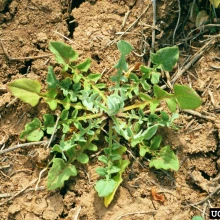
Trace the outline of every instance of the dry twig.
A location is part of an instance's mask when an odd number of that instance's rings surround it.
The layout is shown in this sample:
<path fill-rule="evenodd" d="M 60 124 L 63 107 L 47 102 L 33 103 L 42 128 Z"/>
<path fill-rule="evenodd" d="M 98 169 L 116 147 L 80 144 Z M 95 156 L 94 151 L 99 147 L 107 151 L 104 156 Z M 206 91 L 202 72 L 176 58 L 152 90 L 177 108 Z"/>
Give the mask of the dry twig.
<path fill-rule="evenodd" d="M 181 110 L 184 112 L 197 116 L 201 118 L 207 119 L 208 120 L 215 121 L 216 119 L 214 117 L 203 115 L 200 113 L 193 110 Z"/>
<path fill-rule="evenodd" d="M 205 202 L 220 190 L 220 185 L 218 185 L 214 190 L 212 193 L 202 200 L 198 202 L 191 204 L 190 204 L 184 207 L 193 206 L 199 205 Z"/>
<path fill-rule="evenodd" d="M 156 0 L 152 0 L 153 10 L 153 22 L 152 26 L 155 27 L 156 25 Z M 151 52 L 154 52 L 155 42 L 155 28 L 153 28 L 152 31 L 152 41 L 151 48 Z"/>
<path fill-rule="evenodd" d="M 49 142 L 47 141 L 41 141 L 37 142 L 34 142 L 22 144 L 19 144 L 4 150 L 2 150 L 0 151 L 0 155 L 14 150 L 19 148 L 32 146 L 35 145 L 44 144 L 45 145 Z"/>
<path fill-rule="evenodd" d="M 181 75 L 185 72 L 192 66 L 202 57 L 203 53 L 208 51 L 214 44 L 216 41 L 219 36 L 220 38 L 220 34 L 218 35 L 216 35 L 211 38 L 202 48 L 193 55 L 187 65 L 186 65 L 179 70 L 175 76 L 171 81 L 172 84 L 174 84 Z"/>

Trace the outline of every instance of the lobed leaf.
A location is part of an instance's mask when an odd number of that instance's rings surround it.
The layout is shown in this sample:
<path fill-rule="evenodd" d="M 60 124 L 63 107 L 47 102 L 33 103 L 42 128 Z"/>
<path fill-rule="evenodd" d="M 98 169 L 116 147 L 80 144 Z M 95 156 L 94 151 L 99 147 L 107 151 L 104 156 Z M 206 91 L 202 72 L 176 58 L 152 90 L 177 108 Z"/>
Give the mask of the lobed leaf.
<path fill-rule="evenodd" d="M 177 171 L 179 168 L 179 162 L 177 157 L 173 151 L 174 150 L 170 149 L 170 146 L 166 146 L 162 148 L 159 153 L 159 156 L 156 157 L 151 159 L 149 166 L 151 167 L 155 167 L 157 169 L 164 169 L 166 170 L 171 169 L 175 171 Z"/>
<path fill-rule="evenodd" d="M 139 153 L 141 157 L 144 157 L 146 153 L 151 153 L 150 148 L 149 150 L 149 146 L 144 145 L 140 145 L 139 148 Z"/>
<path fill-rule="evenodd" d="M 168 93 L 162 89 L 157 85 L 154 85 L 153 88 L 154 94 L 157 99 L 162 99 L 160 100 L 173 97 L 173 95 Z"/>
<path fill-rule="evenodd" d="M 158 84 L 159 82 L 160 77 L 160 73 L 156 72 L 152 72 L 151 77 L 151 83 L 154 84 Z"/>
<path fill-rule="evenodd" d="M 98 193 L 99 197 L 105 197 L 107 196 L 114 191 L 115 187 L 117 183 L 112 179 L 107 180 L 105 179 L 101 179 L 103 180 L 98 180 L 95 185 L 95 188 Z"/>
<path fill-rule="evenodd" d="M 71 63 L 71 62 L 75 61 L 78 57 L 78 54 L 73 50 L 71 46 L 68 45 L 63 43 L 64 42 L 56 42 L 54 41 L 49 43 L 49 48 L 51 52 L 55 55 L 56 60 L 59 64 L 63 65 L 63 70 L 66 71 Z"/>
<path fill-rule="evenodd" d="M 46 129 L 47 133 L 48 134 L 52 134 L 54 130 L 55 121 L 54 120 L 54 116 L 50 114 L 46 114 L 44 115 L 43 116 L 44 122 L 43 124 Z"/>
<path fill-rule="evenodd" d="M 91 60 L 89 58 L 87 59 L 83 62 L 77 65 L 76 64 L 76 68 L 82 72 L 87 72 L 89 69 L 91 64 Z"/>
<path fill-rule="evenodd" d="M 174 66 L 176 63 L 179 57 L 179 50 L 177 46 L 173 46 L 175 47 L 166 47 L 159 50 L 155 53 L 151 53 L 150 55 L 151 61 L 155 64 L 159 66 L 165 71 L 171 71 Z"/>
<path fill-rule="evenodd" d="M 97 169 L 96 167 L 96 173 L 103 177 L 105 177 L 107 174 L 106 168 L 102 167 L 98 167 Z"/>
<path fill-rule="evenodd" d="M 174 87 L 175 99 L 176 97 L 177 102 L 181 109 L 194 109 L 199 107 L 202 103 L 202 101 L 198 94 L 191 88 L 187 86 L 183 85 L 175 84 Z"/>
<path fill-rule="evenodd" d="M 25 126 L 25 130 L 21 132 L 20 139 L 25 139 L 26 137 L 27 141 L 35 142 L 33 141 L 38 141 L 44 136 L 44 132 L 41 129 L 41 123 L 39 119 L 38 118 L 34 118 L 32 122 L 27 123 Z"/>
<path fill-rule="evenodd" d="M 96 82 L 101 78 L 101 74 L 97 73 L 96 74 L 92 74 L 88 75 L 88 77 L 87 78 L 95 82 Z"/>
<path fill-rule="evenodd" d="M 64 159 L 57 158 L 55 158 L 52 160 L 53 164 L 49 172 L 48 173 L 47 188 L 50 190 L 54 190 L 56 189 L 64 186 L 64 182 L 70 178 L 70 176 L 75 176 L 77 175 L 77 171 L 74 165 L 65 163 L 63 160 Z"/>
<path fill-rule="evenodd" d="M 122 54 L 125 56 L 129 54 L 133 49 L 133 47 L 128 43 L 126 41 L 120 40 L 117 44 L 117 46 L 119 50 L 121 53 Z"/>
<path fill-rule="evenodd" d="M 51 110 L 55 110 L 57 107 L 57 100 L 55 99 L 58 93 L 57 89 L 55 88 L 53 89 L 51 89 L 46 93 L 44 98 L 46 102 L 49 106 Z"/>
<path fill-rule="evenodd" d="M 30 104 L 33 107 L 37 105 L 41 97 L 40 93 L 41 87 L 40 83 L 36 80 L 34 80 L 26 78 L 21 78 L 23 79 L 18 79 L 11 82 L 7 84 L 7 87 L 8 89 L 12 94 L 20 99 L 26 103 Z"/>
<path fill-rule="evenodd" d="M 116 183 L 112 192 L 108 195 L 104 197 L 104 203 L 105 207 L 108 207 L 109 205 L 112 201 L 118 188 L 122 182 L 123 180 L 122 175 L 126 168 L 129 164 L 130 162 L 127 160 L 121 160 L 118 165 L 119 168 L 120 166 L 120 171 L 117 175 L 113 177 L 113 179 L 115 182 Z"/>

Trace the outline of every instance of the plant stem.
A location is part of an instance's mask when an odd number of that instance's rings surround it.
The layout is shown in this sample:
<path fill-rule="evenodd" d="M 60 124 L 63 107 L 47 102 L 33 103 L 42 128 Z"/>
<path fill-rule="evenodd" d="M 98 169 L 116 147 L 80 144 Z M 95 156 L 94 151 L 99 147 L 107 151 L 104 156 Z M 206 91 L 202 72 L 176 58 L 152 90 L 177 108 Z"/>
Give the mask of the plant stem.
<path fill-rule="evenodd" d="M 79 117 L 78 116 L 76 120 L 79 121 L 88 119 L 99 118 L 102 116 L 104 116 L 103 113 L 98 113 L 96 114 L 92 114 L 84 116 Z M 106 119 L 108 117 L 105 117 L 102 119 Z"/>
<path fill-rule="evenodd" d="M 137 108 L 144 108 L 147 104 L 151 103 L 147 101 L 147 102 L 140 103 L 131 105 L 124 108 L 123 110 L 124 111 L 122 112 L 127 111 Z"/>

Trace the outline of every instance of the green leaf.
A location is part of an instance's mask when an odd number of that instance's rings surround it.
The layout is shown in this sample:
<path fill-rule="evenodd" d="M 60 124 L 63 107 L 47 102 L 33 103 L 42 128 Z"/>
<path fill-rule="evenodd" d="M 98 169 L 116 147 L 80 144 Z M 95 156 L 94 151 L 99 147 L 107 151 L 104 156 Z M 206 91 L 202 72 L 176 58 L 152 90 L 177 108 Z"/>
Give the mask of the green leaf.
<path fill-rule="evenodd" d="M 60 145 L 56 144 L 55 144 L 52 149 L 51 152 L 55 152 L 60 153 L 62 154 L 62 158 L 66 161 L 67 161 L 67 159 L 63 149 L 62 149 Z"/>
<path fill-rule="evenodd" d="M 143 132 L 144 140 L 149 140 L 154 136 L 157 131 L 158 127 L 158 125 L 154 125 L 150 127 L 145 131 Z"/>
<path fill-rule="evenodd" d="M 156 157 L 151 159 L 149 166 L 151 167 L 155 167 L 157 169 L 164 169 L 166 170 L 171 169 L 175 171 L 177 171 L 179 168 L 179 162 L 177 157 L 173 151 L 174 150 L 170 149 L 170 146 L 166 146 L 162 148 L 159 153 L 159 156 Z"/>
<path fill-rule="evenodd" d="M 211 4 L 214 4 L 212 5 L 216 8 L 218 8 L 218 7 L 220 4 L 220 0 L 210 0 Z"/>
<path fill-rule="evenodd" d="M 140 82 L 142 83 L 141 84 L 144 90 L 147 91 L 151 88 L 149 84 L 144 80 Z"/>
<path fill-rule="evenodd" d="M 153 88 L 154 94 L 157 99 L 164 99 L 168 98 L 173 97 L 173 95 L 168 93 L 162 89 L 157 85 L 154 85 Z"/>
<path fill-rule="evenodd" d="M 155 53 L 151 53 L 150 55 L 151 61 L 155 64 L 162 67 L 161 68 L 165 71 L 171 71 L 174 66 L 176 63 L 179 57 L 179 50 L 177 46 L 173 46 L 175 47 L 166 47 L 159 50 Z"/>
<path fill-rule="evenodd" d="M 127 160 L 121 160 L 118 165 L 119 166 L 121 170 L 117 175 L 113 177 L 113 179 L 116 183 L 114 187 L 114 189 L 109 195 L 104 197 L 104 203 L 105 207 L 108 207 L 109 205 L 112 201 L 118 188 L 122 182 L 123 180 L 122 175 L 126 168 L 129 164 L 130 162 Z M 123 149 L 122 150 L 123 152 Z"/>
<path fill-rule="evenodd" d="M 105 177 L 107 175 L 107 171 L 106 170 L 104 167 L 99 167 L 97 168 L 96 169 L 96 173 L 103 177 Z"/>
<path fill-rule="evenodd" d="M 60 88 L 62 89 L 64 97 L 65 96 L 66 96 L 70 93 L 69 89 L 70 91 L 70 85 L 72 84 L 72 80 L 68 77 L 64 79 L 60 82 L 59 83 Z"/>
<path fill-rule="evenodd" d="M 8 89 L 12 94 L 20 99 L 26 103 L 30 104 L 33 107 L 37 105 L 41 97 L 40 94 L 41 87 L 40 83 L 36 80 L 34 80 L 26 78 L 21 78 L 23 79 L 18 79 L 11 82 L 7 84 L 7 87 Z"/>
<path fill-rule="evenodd" d="M 120 168 L 116 166 L 112 166 L 108 171 L 109 174 L 118 173 L 121 169 Z"/>
<path fill-rule="evenodd" d="M 83 153 L 81 153 L 77 158 L 77 159 L 80 163 L 85 164 L 89 162 L 89 158 L 87 154 Z"/>
<path fill-rule="evenodd" d="M 141 157 L 144 157 L 146 153 L 151 153 L 151 152 L 148 146 L 142 145 L 140 145 L 139 153 Z"/>
<path fill-rule="evenodd" d="M 57 84 L 58 84 L 58 80 L 57 80 L 52 66 L 49 66 L 48 68 L 48 72 L 47 76 L 46 81 L 48 84 L 48 89 L 52 89 L 56 88 Z"/>
<path fill-rule="evenodd" d="M 60 117 L 61 120 L 67 120 L 69 115 L 69 110 L 65 109 L 63 109 L 61 114 Z"/>
<path fill-rule="evenodd" d="M 129 54 L 133 49 L 133 47 L 128 43 L 126 41 L 120 40 L 117 44 L 117 46 L 119 50 L 121 53 L 122 54 L 125 56 Z"/>
<path fill-rule="evenodd" d="M 140 66 L 140 70 L 143 74 L 144 72 L 144 76 L 145 80 L 146 78 L 150 78 L 150 73 L 151 73 L 153 69 L 145 66 L 140 65 L 142 66 Z"/>
<path fill-rule="evenodd" d="M 52 134 L 54 130 L 55 121 L 54 120 L 54 116 L 50 114 L 45 114 L 44 116 L 43 114 L 44 123 L 43 123 L 47 130 L 47 134 Z"/>
<path fill-rule="evenodd" d="M 59 64 L 63 65 L 63 70 L 66 71 L 71 63 L 77 59 L 78 55 L 72 48 L 72 47 L 68 45 L 61 42 L 50 42 L 49 44 L 49 48 L 51 52 L 55 55 L 56 60 Z"/>
<path fill-rule="evenodd" d="M 161 118 L 164 122 L 168 122 L 169 120 L 169 116 L 166 112 L 162 111 L 161 112 Z"/>
<path fill-rule="evenodd" d="M 34 118 L 33 121 L 30 122 L 25 125 L 25 130 L 21 132 L 20 139 L 25 139 L 26 137 L 27 141 L 35 142 L 33 141 L 39 141 L 44 135 L 44 133 L 41 129 L 41 123 L 39 119 L 38 118 Z"/>
<path fill-rule="evenodd" d="M 98 160 L 106 164 L 108 163 L 108 160 L 106 156 L 104 155 L 102 155 L 98 157 Z"/>
<path fill-rule="evenodd" d="M 204 220 L 204 218 L 200 216 L 195 216 L 191 219 L 194 220 Z"/>
<path fill-rule="evenodd" d="M 155 111 L 160 102 L 158 101 L 160 100 L 152 100 L 154 101 L 150 102 L 150 109 L 152 115 Z"/>
<path fill-rule="evenodd" d="M 112 179 L 108 179 L 110 180 L 98 180 L 95 185 L 95 190 L 98 192 L 98 196 L 101 197 L 105 197 L 107 196 L 114 191 L 116 184 L 116 182 Z"/>
<path fill-rule="evenodd" d="M 62 131 L 64 134 L 65 134 L 70 131 L 70 127 L 69 124 L 65 123 L 62 123 L 63 128 Z"/>
<path fill-rule="evenodd" d="M 57 107 L 57 103 L 56 99 L 55 99 L 58 93 L 56 88 L 52 89 L 51 89 L 45 94 L 46 98 L 45 96 L 44 98 L 46 102 L 49 106 L 51 110 L 55 110 Z"/>
<path fill-rule="evenodd" d="M 124 103 L 122 99 L 122 97 L 113 94 L 113 95 L 108 96 L 107 98 L 108 112 L 107 112 L 109 116 L 113 116 L 115 115 L 120 111 L 121 111 L 124 105 Z"/>
<path fill-rule="evenodd" d="M 101 78 L 101 74 L 97 73 L 98 74 L 91 74 L 87 76 L 88 79 L 93 81 L 96 82 Z"/>
<path fill-rule="evenodd" d="M 144 93 L 140 93 L 139 96 L 143 101 L 151 101 L 152 99 L 150 96 Z"/>
<path fill-rule="evenodd" d="M 93 151 L 97 151 L 98 149 L 98 147 L 97 146 L 93 144 L 89 144 L 89 146 L 87 148 L 88 150 Z"/>
<path fill-rule="evenodd" d="M 74 73 L 73 78 L 74 83 L 79 83 L 82 77 L 83 77 L 82 74 L 75 74 Z M 85 82 L 86 82 L 86 81 L 85 80 Z"/>
<path fill-rule="evenodd" d="M 54 190 L 56 189 L 64 186 L 64 182 L 70 178 L 70 176 L 75 176 L 77 175 L 77 171 L 74 165 L 70 164 L 66 164 L 63 160 L 63 159 L 58 158 L 54 158 L 52 162 L 53 162 L 53 164 L 48 174 L 47 188 L 50 190 Z"/>
<path fill-rule="evenodd" d="M 158 127 L 158 125 L 154 125 L 150 127 L 142 133 L 140 132 L 134 136 L 131 140 L 131 145 L 132 147 L 136 146 L 136 145 L 144 140 L 149 140 L 154 136 L 157 131 Z"/>
<path fill-rule="evenodd" d="M 100 83 L 96 84 L 96 86 L 98 89 L 102 89 L 106 88 L 106 84 L 104 83 Z"/>
<path fill-rule="evenodd" d="M 118 63 L 113 67 L 118 69 L 120 70 L 116 73 L 118 74 L 110 77 L 110 78 L 112 82 L 116 82 L 125 81 L 127 80 L 127 78 L 123 78 L 122 74 L 122 70 L 127 71 L 128 71 L 128 65 L 126 61 L 126 57 L 123 55 L 122 54 L 118 62 Z"/>
<path fill-rule="evenodd" d="M 171 112 L 175 112 L 176 110 L 177 105 L 176 100 L 175 98 L 170 98 L 172 99 L 167 99 L 165 100 L 167 104 L 169 109 Z"/>
<path fill-rule="evenodd" d="M 91 60 L 89 58 L 87 59 L 83 62 L 77 65 L 76 68 L 82 72 L 87 72 L 89 69 L 91 64 Z"/>
<path fill-rule="evenodd" d="M 177 102 L 181 109 L 194 109 L 199 107 L 202 103 L 202 101 L 198 94 L 191 88 L 187 86 L 183 85 L 175 84 L 174 87 L 175 99 L 176 97 Z"/>
<path fill-rule="evenodd" d="M 67 95 L 62 101 L 62 103 L 65 109 L 68 110 L 70 109 L 71 103 L 70 99 Z"/>
<path fill-rule="evenodd" d="M 151 141 L 150 149 L 154 151 L 159 149 L 162 139 L 162 136 L 160 135 L 158 135 L 154 137 L 153 138 Z"/>
<path fill-rule="evenodd" d="M 154 84 L 158 84 L 159 82 L 160 77 L 160 73 L 156 72 L 153 72 L 151 76 L 151 83 Z"/>
<path fill-rule="evenodd" d="M 110 158 L 111 161 L 116 161 L 121 159 L 121 155 L 119 154 L 115 153 L 111 155 Z"/>

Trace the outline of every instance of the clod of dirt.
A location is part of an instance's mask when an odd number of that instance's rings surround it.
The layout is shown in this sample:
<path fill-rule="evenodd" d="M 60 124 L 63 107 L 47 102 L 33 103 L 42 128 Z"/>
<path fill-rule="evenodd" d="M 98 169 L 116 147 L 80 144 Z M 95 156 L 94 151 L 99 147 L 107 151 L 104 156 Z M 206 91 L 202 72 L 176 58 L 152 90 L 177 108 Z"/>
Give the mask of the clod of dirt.
<path fill-rule="evenodd" d="M 19 204 L 15 204 L 17 205 L 11 205 L 8 209 L 9 214 L 14 214 L 20 211 L 21 208 Z"/>
<path fill-rule="evenodd" d="M 212 176 L 217 174 L 218 172 L 218 170 L 216 168 L 216 164 L 213 160 L 213 158 L 209 158 L 202 156 L 196 156 L 196 157 L 191 159 L 191 162 L 192 166 L 196 167 L 199 170 L 204 172 L 209 176 L 211 177 Z"/>
<path fill-rule="evenodd" d="M 51 3 L 51 1 L 49 0 L 43 0 L 45 1 L 37 0 L 33 0 L 31 1 L 33 5 L 34 5 L 38 8 L 45 12 L 50 11 L 52 10 Z"/>
<path fill-rule="evenodd" d="M 59 215 L 63 212 L 63 200 L 61 195 L 57 195 L 57 194 L 53 196 L 52 196 L 47 199 L 48 206 L 44 212 L 43 213 L 43 219 L 48 220 L 53 220 L 57 219 Z"/>
<path fill-rule="evenodd" d="M 24 220 L 31 220 L 29 219 L 34 220 L 40 220 L 40 218 L 39 218 L 35 215 L 32 213 L 27 213 L 25 216 Z"/>
<path fill-rule="evenodd" d="M 197 186 L 198 185 L 202 189 L 208 193 L 212 192 L 215 188 L 211 182 L 205 179 L 202 175 L 200 171 L 194 171 L 191 173 L 191 177 Z"/>
<path fill-rule="evenodd" d="M 200 130 L 193 133 L 188 133 L 190 134 L 185 135 L 185 138 L 186 144 L 184 148 L 184 151 L 189 153 L 191 154 L 201 152 L 207 153 L 208 152 L 213 152 L 216 150 L 217 146 L 217 142 L 215 136 L 215 129 L 213 124 L 209 122 L 205 123 L 204 123 Z"/>

